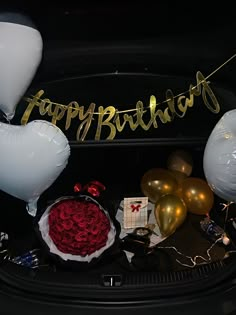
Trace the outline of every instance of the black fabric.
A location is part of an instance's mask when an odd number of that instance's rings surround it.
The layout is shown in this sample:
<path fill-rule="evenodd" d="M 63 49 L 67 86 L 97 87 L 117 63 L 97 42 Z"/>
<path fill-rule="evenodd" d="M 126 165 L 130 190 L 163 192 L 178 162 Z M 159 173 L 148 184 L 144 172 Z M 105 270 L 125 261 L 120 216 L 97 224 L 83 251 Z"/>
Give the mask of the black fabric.
<path fill-rule="evenodd" d="M 176 232 L 157 245 L 153 251 L 150 254 L 141 256 L 133 256 L 132 262 L 137 270 L 156 271 L 162 272 L 184 270 L 189 267 L 181 265 L 182 264 L 193 266 L 193 264 L 190 259 L 183 256 L 188 256 L 193 258 L 198 255 L 203 257 L 211 262 L 223 259 L 226 252 L 231 247 L 226 247 L 221 243 L 217 243 L 210 252 L 210 259 L 207 254 L 207 251 L 213 243 L 208 238 L 200 228 L 200 222 L 205 216 L 195 215 L 189 213 L 186 220 L 182 226 L 176 230 Z M 201 263 L 204 261 L 198 258 L 197 263 Z M 183 255 L 178 254 L 177 251 L 183 254 Z"/>

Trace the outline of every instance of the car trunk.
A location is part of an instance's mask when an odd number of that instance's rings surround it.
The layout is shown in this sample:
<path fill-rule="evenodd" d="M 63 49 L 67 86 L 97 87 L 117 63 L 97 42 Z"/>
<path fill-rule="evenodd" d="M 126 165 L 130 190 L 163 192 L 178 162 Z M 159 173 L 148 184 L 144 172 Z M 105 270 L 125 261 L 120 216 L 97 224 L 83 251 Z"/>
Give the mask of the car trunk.
<path fill-rule="evenodd" d="M 97 36 L 92 32 L 99 18 L 98 7 L 94 10 L 82 7 L 85 11 L 73 8 L 67 12 L 66 8 L 59 8 L 57 13 L 64 23 L 56 26 L 50 19 L 51 7 L 46 15 L 49 34 L 39 15 L 31 9 L 32 14 L 45 36 L 44 57 L 37 74 L 29 89 L 25 94 L 28 97 L 43 89 L 45 94 L 41 98 L 48 98 L 54 102 L 66 105 L 75 100 L 86 109 L 94 102 L 98 111 L 98 106 L 115 106 L 119 111 L 134 109 L 138 101 L 142 101 L 144 106 L 148 108 L 151 94 L 155 96 L 158 103 L 167 100 L 166 90 L 171 89 L 175 95 L 189 90 L 189 84 L 197 85 L 196 72 L 200 71 L 206 77 L 233 54 L 232 31 L 233 23 L 223 20 L 227 25 L 208 25 L 208 31 L 204 33 L 192 24 L 194 36 L 185 30 L 183 21 L 176 30 L 173 23 L 158 33 L 139 26 L 136 34 L 132 28 L 123 36 L 130 12 L 128 5 L 122 29 L 109 19 L 114 31 L 114 36 L 103 26 L 98 27 Z M 0 276 L 3 290 L 16 297 L 22 296 L 26 301 L 35 299 L 52 303 L 76 305 L 116 305 L 134 303 L 141 306 L 159 301 L 165 304 L 167 300 L 182 298 L 187 300 L 200 298 L 203 291 L 214 294 L 219 293 L 234 277 L 236 270 L 234 253 L 226 258 L 226 252 L 234 249 L 233 241 L 228 247 L 217 243 L 207 257 L 207 252 L 212 244 L 201 231 L 200 222 L 204 216 L 188 213 L 187 218 L 181 227 L 159 244 L 162 248 L 147 255 L 137 256 L 130 264 L 124 252 L 120 251 L 105 262 L 85 270 L 75 270 L 65 269 L 51 262 L 46 255 L 41 259 L 46 266 L 38 269 L 23 267 L 6 260 L 1 261 Z M 143 196 L 140 185 L 141 178 L 147 170 L 158 167 L 166 168 L 167 158 L 174 150 L 181 149 L 190 152 L 193 158 L 193 172 L 191 176 L 204 178 L 203 163 L 204 150 L 208 137 L 215 125 L 225 112 L 235 107 L 236 97 L 234 92 L 235 84 L 233 80 L 236 62 L 232 61 L 209 78 L 209 84 L 220 105 L 220 111 L 216 114 L 206 107 L 202 94 L 195 97 L 193 106 L 187 110 L 183 118 L 176 117 L 172 122 L 163 123 L 157 116 L 158 128 L 150 127 L 147 131 L 139 127 L 132 131 L 128 124 L 120 133 L 116 127 L 114 139 L 107 139 L 113 127 L 104 124 L 99 134 L 97 130 L 98 119 L 95 115 L 88 132 L 82 140 L 78 136 L 79 117 L 73 118 L 69 127 L 65 129 L 65 117 L 56 123 L 68 138 L 71 149 L 68 165 L 56 181 L 41 196 L 38 203 L 38 210 L 40 214 L 49 203 L 59 197 L 72 194 L 75 182 L 85 183 L 95 179 L 107 186 L 103 196 L 107 209 L 115 216 L 124 197 L 138 197 Z M 35 229 L 36 221 L 26 211 L 25 202 L 1 192 L 1 215 L 0 230 L 9 234 L 8 249 L 12 256 L 22 255 L 33 248 L 43 248 Z M 18 124 L 36 119 L 53 120 L 49 114 L 40 115 L 36 106 L 27 118 L 24 113 L 28 105 L 26 99 L 21 100 L 12 124 Z M 224 227 L 226 211 L 221 211 L 223 201 L 215 195 L 214 205 L 211 211 L 211 216 L 220 226 Z M 76 18 L 80 18 L 81 34 L 66 32 L 61 25 L 66 25 L 68 31 L 74 28 Z M 205 263 L 193 266 L 189 258 L 200 255 L 206 258 Z M 84 23 L 89 13 L 93 23 L 86 30 Z M 228 215 L 233 218 L 236 210 L 232 204 Z M 107 9 L 102 17 L 108 18 L 111 9 Z M 224 39 L 224 49 L 219 47 L 219 43 Z M 145 113 L 145 124 L 151 118 Z M 162 103 L 159 108 L 164 110 L 167 105 Z M 136 14 L 140 17 L 142 11 L 140 7 Z M 88 37 L 82 35 L 82 30 L 87 31 Z M 119 10 L 111 11 L 120 17 Z"/>

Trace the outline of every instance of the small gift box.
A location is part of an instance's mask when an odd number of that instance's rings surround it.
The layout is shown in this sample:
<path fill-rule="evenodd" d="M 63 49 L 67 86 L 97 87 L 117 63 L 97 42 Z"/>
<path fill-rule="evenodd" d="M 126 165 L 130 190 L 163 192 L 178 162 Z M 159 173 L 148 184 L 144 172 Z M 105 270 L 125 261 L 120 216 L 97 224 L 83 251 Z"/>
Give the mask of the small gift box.
<path fill-rule="evenodd" d="M 148 218 L 148 198 L 146 197 L 131 197 L 129 198 L 124 198 L 124 227 L 125 229 L 130 228 L 134 228 L 142 226 L 146 226 Z"/>

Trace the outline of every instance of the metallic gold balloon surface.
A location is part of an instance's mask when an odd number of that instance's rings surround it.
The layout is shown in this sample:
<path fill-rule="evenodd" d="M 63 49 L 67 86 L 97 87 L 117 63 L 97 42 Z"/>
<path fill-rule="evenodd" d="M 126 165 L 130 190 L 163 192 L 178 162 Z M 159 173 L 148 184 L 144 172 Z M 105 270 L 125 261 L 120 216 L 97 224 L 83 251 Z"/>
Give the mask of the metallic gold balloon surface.
<path fill-rule="evenodd" d="M 192 172 L 193 164 L 192 156 L 187 151 L 181 150 L 177 150 L 173 152 L 172 152 L 168 158 L 167 164 L 167 168 L 172 171 L 177 171 L 185 174 L 188 176 L 190 176 Z"/>
<path fill-rule="evenodd" d="M 178 196 L 178 197 L 182 198 L 182 186 L 181 186 L 183 181 L 189 177 L 184 173 L 177 171 L 171 171 L 169 170 L 170 173 L 174 176 L 176 180 L 178 185 L 177 189 L 173 192 L 173 194 Z"/>
<path fill-rule="evenodd" d="M 194 213 L 194 214 L 203 215 L 209 213 L 213 206 L 214 200 L 214 195 L 207 182 L 204 180 L 200 178 L 198 178 L 190 177 L 183 181 L 181 185 L 182 191 L 182 197 L 184 201 L 186 204 L 188 211 Z"/>
<path fill-rule="evenodd" d="M 169 236 L 174 233 L 177 228 L 184 222 L 187 214 L 187 208 L 183 200 L 178 197 L 178 196 L 170 194 L 169 194 L 160 198 L 158 202 L 156 203 L 154 213 L 155 213 L 155 217 L 161 233 L 163 237 Z"/>
<path fill-rule="evenodd" d="M 179 186 L 185 179 L 189 178 L 188 177 L 185 173 L 178 171 L 173 171 L 169 170 L 169 172 L 170 172 L 172 176 L 174 176 Z"/>
<path fill-rule="evenodd" d="M 145 173 L 141 180 L 141 189 L 143 193 L 146 197 L 148 197 L 151 202 L 155 203 L 159 200 L 161 196 L 172 193 L 177 189 L 178 185 L 176 180 L 174 176 L 167 170 L 160 168 L 153 168 L 155 169 L 151 169 Z"/>

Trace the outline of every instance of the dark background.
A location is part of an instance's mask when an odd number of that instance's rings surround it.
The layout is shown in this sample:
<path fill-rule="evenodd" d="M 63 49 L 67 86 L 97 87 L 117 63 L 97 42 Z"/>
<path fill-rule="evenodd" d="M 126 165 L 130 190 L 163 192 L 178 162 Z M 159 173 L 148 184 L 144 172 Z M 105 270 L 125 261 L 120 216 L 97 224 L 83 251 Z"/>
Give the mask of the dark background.
<path fill-rule="evenodd" d="M 0 9 L 21 12 L 31 17 L 42 35 L 44 43 L 44 56 L 39 70 L 40 74 L 35 79 L 51 79 L 69 75 L 89 73 L 99 71 L 112 72 L 117 70 L 122 71 L 128 71 L 143 72 L 145 68 L 150 72 L 154 72 L 159 74 L 188 75 L 192 76 L 199 70 L 209 73 L 235 53 L 236 14 L 232 4 L 228 2 L 198 1 L 192 2 L 176 1 L 70 1 L 1 1 Z M 224 70 L 214 76 L 215 80 L 234 82 L 235 68 L 235 62 L 231 62 L 231 66 L 226 66 Z M 89 69 L 92 60 L 93 69 Z M 113 56 L 112 63 L 109 54 Z M 96 64 L 100 65 L 99 70 Z"/>
<path fill-rule="evenodd" d="M 44 39 L 79 39 L 92 40 L 102 38 L 114 39 L 135 38 L 184 34 L 188 34 L 190 40 L 199 34 L 205 34 L 212 31 L 222 31 L 226 27 L 235 26 L 235 11 L 232 4 L 228 2 L 198 1 L 192 2 L 165 0 L 167 1 L 61 1 L 1 1 L 1 8 L 4 10 L 17 10 L 30 15 L 42 32 Z"/>

